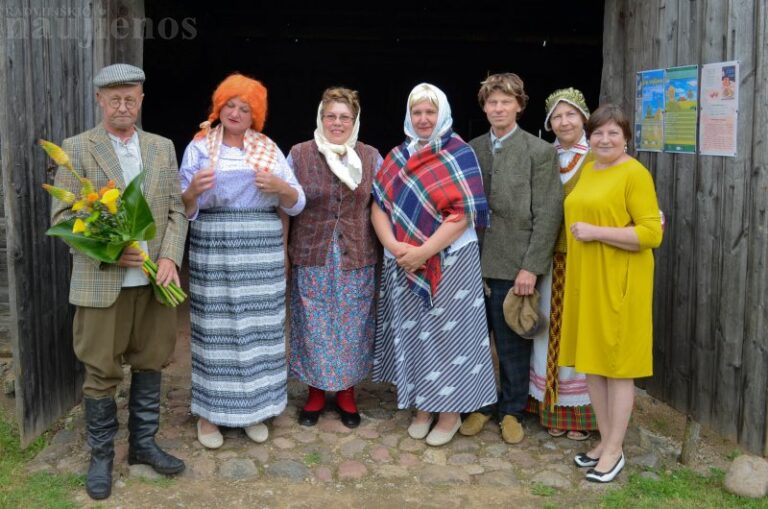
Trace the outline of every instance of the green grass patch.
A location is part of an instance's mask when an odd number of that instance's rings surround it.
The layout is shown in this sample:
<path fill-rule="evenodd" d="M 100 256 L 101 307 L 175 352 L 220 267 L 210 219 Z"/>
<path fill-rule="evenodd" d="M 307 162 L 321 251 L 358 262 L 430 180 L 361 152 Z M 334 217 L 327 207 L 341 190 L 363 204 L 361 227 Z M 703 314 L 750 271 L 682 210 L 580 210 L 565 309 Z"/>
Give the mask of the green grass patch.
<path fill-rule="evenodd" d="M 531 493 L 536 496 L 543 497 L 549 497 L 554 495 L 558 492 L 555 488 L 541 484 L 535 483 L 531 487 Z"/>
<path fill-rule="evenodd" d="M 316 451 L 308 453 L 304 456 L 304 462 L 306 466 L 311 467 L 320 464 L 322 459 L 320 453 Z"/>
<path fill-rule="evenodd" d="M 84 478 L 76 475 L 54 475 L 46 473 L 28 474 L 24 466 L 47 444 L 44 437 L 37 438 L 28 448 L 22 450 L 19 446 L 19 438 L 15 427 L 0 410 L 0 509 L 68 509 L 76 507 L 71 496 L 73 491 L 84 485 Z"/>
<path fill-rule="evenodd" d="M 135 481 L 143 484 L 153 486 L 160 488 L 167 488 L 175 486 L 176 482 L 176 479 L 170 477 L 164 476 L 155 479 L 151 479 L 139 476 Z"/>
<path fill-rule="evenodd" d="M 768 500 L 762 499 L 756 500 L 739 497 L 726 492 L 722 487 L 724 472 L 714 468 L 709 475 L 702 475 L 687 469 L 680 469 L 669 472 L 658 472 L 659 479 L 648 479 L 636 474 L 630 475 L 628 483 L 623 487 L 606 493 L 601 499 L 600 507 L 606 509 L 692 509 L 721 509 L 725 508 L 768 509 Z"/>

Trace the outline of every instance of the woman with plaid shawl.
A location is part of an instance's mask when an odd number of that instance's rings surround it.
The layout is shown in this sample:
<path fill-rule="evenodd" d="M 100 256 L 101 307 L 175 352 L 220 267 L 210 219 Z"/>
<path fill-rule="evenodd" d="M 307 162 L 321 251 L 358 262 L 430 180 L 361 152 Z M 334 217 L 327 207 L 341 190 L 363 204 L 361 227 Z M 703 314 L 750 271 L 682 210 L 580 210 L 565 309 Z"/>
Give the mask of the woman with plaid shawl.
<path fill-rule="evenodd" d="M 413 439 L 425 439 L 428 445 L 437 446 L 448 443 L 461 425 L 460 414 L 497 401 L 484 303 L 476 227 L 487 227 L 489 212 L 477 159 L 472 149 L 453 130 L 450 106 L 444 93 L 433 85 L 422 83 L 414 88 L 408 98 L 404 127 L 407 140 L 389 153 L 376 176 L 373 192 L 372 221 L 376 233 L 384 248 L 384 257 L 374 354 L 373 381 L 390 381 L 398 386 L 398 408 L 417 408 L 417 413 L 407 430 Z M 433 413 L 440 413 L 432 431 Z"/>

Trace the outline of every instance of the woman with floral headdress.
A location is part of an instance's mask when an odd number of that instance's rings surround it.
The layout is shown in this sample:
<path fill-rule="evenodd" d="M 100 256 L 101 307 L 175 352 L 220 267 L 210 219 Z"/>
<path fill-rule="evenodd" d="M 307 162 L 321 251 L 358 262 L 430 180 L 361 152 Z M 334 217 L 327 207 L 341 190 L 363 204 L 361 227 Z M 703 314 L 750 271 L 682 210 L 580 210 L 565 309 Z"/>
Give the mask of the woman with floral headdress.
<path fill-rule="evenodd" d="M 552 270 L 541 280 L 542 312 L 550 314 L 549 327 L 534 339 L 531 360 L 529 398 L 528 410 L 539 415 L 540 422 L 554 438 L 565 435 L 570 439 L 579 441 L 589 439 L 590 431 L 598 428 L 589 397 L 585 375 L 576 372 L 570 367 L 558 367 L 563 295 L 565 285 L 566 247 L 565 229 L 562 225 L 554 251 Z M 582 167 L 592 159 L 584 128 L 590 113 L 582 93 L 573 87 L 554 91 L 545 101 L 546 115 L 544 126 L 547 131 L 554 131 L 556 138 L 554 144 L 558 154 L 560 167 L 560 178 L 564 189 L 564 196 L 568 196 L 578 182 Z"/>
<path fill-rule="evenodd" d="M 374 181 L 374 201 L 371 216 L 375 231 L 385 249 L 374 353 L 374 380 L 396 383 L 398 408 L 416 408 L 417 412 L 408 429 L 409 435 L 416 440 L 426 438 L 427 445 L 438 446 L 449 442 L 461 425 L 460 414 L 496 402 L 496 391 L 485 312 L 476 227 L 486 227 L 489 221 L 489 212 L 477 159 L 471 147 L 453 132 L 450 106 L 444 93 L 433 85 L 422 83 L 413 89 L 408 97 L 404 126 L 406 141 L 388 154 Z M 430 432 L 434 412 L 440 414 L 437 423 Z"/>
<path fill-rule="evenodd" d="M 372 365 L 375 298 L 375 267 L 379 247 L 370 222 L 371 192 L 374 175 L 382 160 L 378 150 L 357 140 L 360 124 L 360 104 L 357 91 L 335 86 L 324 91 L 317 112 L 317 126 L 312 140 L 298 144 L 291 149 L 287 160 L 306 193 L 307 203 L 305 210 L 291 221 L 289 251 L 292 266 L 290 374 L 308 385 L 308 399 L 299 413 L 299 424 L 314 426 L 325 407 L 325 391 L 336 391 L 335 405 L 343 424 L 351 428 L 359 426 L 360 417 L 355 400 L 354 386 L 368 376 Z"/>
<path fill-rule="evenodd" d="M 267 90 L 260 82 L 239 74 L 233 74 L 226 78 L 213 93 L 211 114 L 186 149 L 180 169 L 182 197 L 190 223 L 190 301 L 192 356 L 192 413 L 198 416 L 197 439 L 207 448 L 219 448 L 224 441 L 218 426 L 245 428 L 246 435 L 257 443 L 268 439 L 268 430 L 263 421 L 282 412 L 287 404 L 287 380 L 284 339 L 285 305 L 285 270 L 283 225 L 277 209 L 288 215 L 296 215 L 304 209 L 305 199 L 303 191 L 277 145 L 262 133 L 267 109 Z"/>

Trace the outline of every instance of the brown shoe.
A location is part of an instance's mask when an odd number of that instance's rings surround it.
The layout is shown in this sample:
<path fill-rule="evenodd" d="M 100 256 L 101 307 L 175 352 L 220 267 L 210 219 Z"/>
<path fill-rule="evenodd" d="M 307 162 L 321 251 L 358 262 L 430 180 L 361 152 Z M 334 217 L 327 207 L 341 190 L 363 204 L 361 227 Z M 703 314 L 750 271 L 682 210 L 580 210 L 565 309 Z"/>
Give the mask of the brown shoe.
<path fill-rule="evenodd" d="M 463 421 L 459 430 L 460 433 L 465 436 L 473 436 L 479 433 L 484 427 L 486 423 L 490 420 L 491 416 L 478 412 L 473 412 Z"/>
<path fill-rule="evenodd" d="M 524 430 L 517 418 L 511 415 L 505 415 L 500 425 L 502 433 L 502 437 L 505 442 L 509 444 L 516 444 L 521 442 L 524 437 Z"/>

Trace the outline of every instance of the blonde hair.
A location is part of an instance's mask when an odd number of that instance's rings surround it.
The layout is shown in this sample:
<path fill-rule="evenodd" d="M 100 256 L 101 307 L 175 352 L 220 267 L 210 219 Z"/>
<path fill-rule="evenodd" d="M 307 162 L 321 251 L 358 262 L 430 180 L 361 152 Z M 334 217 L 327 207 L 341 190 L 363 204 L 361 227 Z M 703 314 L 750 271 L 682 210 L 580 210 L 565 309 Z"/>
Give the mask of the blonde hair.
<path fill-rule="evenodd" d="M 427 101 L 431 103 L 439 109 L 439 99 L 433 88 L 427 84 L 421 84 L 414 88 L 410 95 L 408 106 L 409 111 L 417 104 L 424 101 Z"/>
<path fill-rule="evenodd" d="M 501 73 L 488 76 L 481 84 L 481 87 L 478 93 L 478 99 L 481 107 L 484 107 L 486 101 L 491 94 L 495 92 L 500 92 L 513 97 L 517 100 L 521 108 L 520 112 L 516 115 L 519 117 L 525 109 L 529 98 L 525 93 L 523 80 L 517 75 L 513 73 Z"/>

